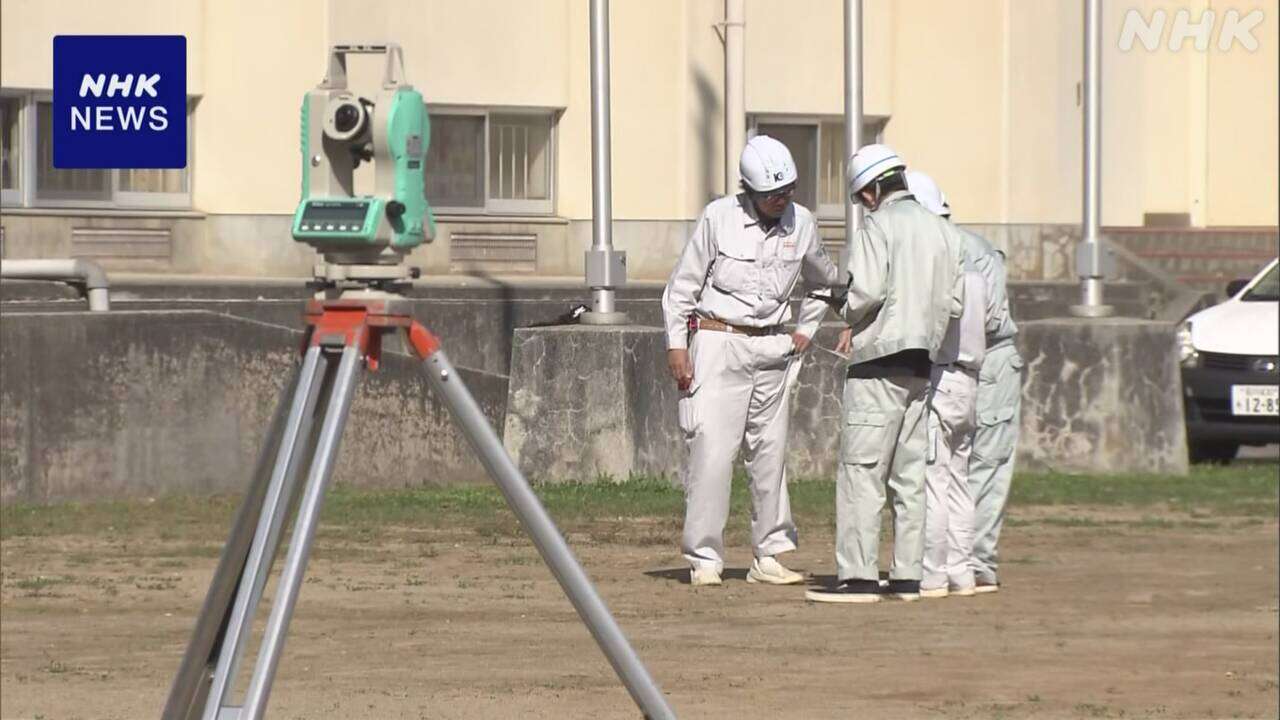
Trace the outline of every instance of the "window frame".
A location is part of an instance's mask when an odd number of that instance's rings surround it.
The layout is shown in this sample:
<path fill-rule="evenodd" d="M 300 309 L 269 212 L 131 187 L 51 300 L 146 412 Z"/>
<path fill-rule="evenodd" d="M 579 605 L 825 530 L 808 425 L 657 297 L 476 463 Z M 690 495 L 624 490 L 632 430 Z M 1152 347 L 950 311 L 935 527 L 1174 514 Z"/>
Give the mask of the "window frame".
<path fill-rule="evenodd" d="M 2 88 L 0 95 L 7 98 L 18 98 L 21 104 L 18 113 L 19 120 L 20 156 L 19 186 L 17 191 L 4 191 L 0 198 L 0 203 L 9 208 L 111 210 L 187 210 L 193 208 L 194 186 L 194 142 L 195 109 L 199 98 L 190 95 L 187 101 L 187 149 L 186 190 L 179 193 L 125 191 L 120 189 L 120 169 L 110 169 L 110 200 L 88 200 L 40 198 L 36 188 L 38 172 L 38 108 L 40 103 L 52 103 L 52 92 L 45 90 L 25 90 Z"/>
<path fill-rule="evenodd" d="M 758 134 L 760 125 L 789 125 L 813 128 L 815 133 L 814 139 L 818 160 L 815 164 L 814 175 L 810 180 L 813 184 L 816 207 L 811 209 L 817 218 L 824 220 L 843 219 L 845 206 L 843 202 L 839 204 L 822 204 L 820 196 L 823 125 L 832 123 L 843 124 L 844 115 L 797 114 L 762 113 L 749 115 L 747 135 L 749 139 Z M 864 136 L 863 143 L 882 143 L 885 129 L 890 117 L 882 115 L 863 115 Z M 842 177 L 845 173 L 843 165 L 848 162 L 847 152 L 842 164 Z"/>
<path fill-rule="evenodd" d="M 479 206 L 431 206 L 434 212 L 445 215 L 494 216 L 554 216 L 558 191 L 558 121 L 563 108 L 531 106 L 480 106 L 437 104 L 428 104 L 428 113 L 433 119 L 437 116 L 467 116 L 483 118 L 483 156 L 481 160 L 482 168 L 483 204 Z M 491 197 L 490 173 L 491 159 L 491 128 L 493 115 L 526 115 L 547 118 L 549 122 L 548 155 L 548 198 L 544 200 L 518 200 Z"/>
<path fill-rule="evenodd" d="M 0 97 L 18 99 L 18 107 L 16 115 L 18 122 L 18 146 L 19 159 L 17 171 L 17 188 L 9 190 L 0 190 L 0 206 L 17 208 L 30 207 L 35 173 L 33 154 L 35 133 L 34 122 L 30 116 L 34 111 L 33 92 L 28 90 L 5 88 L 0 88 Z"/>

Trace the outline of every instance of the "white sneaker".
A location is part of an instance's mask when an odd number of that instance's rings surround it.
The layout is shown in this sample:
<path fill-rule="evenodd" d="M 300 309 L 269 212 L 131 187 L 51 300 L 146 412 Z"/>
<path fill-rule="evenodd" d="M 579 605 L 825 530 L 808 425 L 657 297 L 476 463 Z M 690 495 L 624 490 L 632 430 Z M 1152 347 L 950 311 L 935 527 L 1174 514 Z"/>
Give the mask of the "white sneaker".
<path fill-rule="evenodd" d="M 747 583 L 761 583 L 777 585 L 788 585 L 804 583 L 804 576 L 788 569 L 780 563 L 772 556 L 754 559 L 751 567 L 747 575 Z"/>
<path fill-rule="evenodd" d="M 919 594 L 921 598 L 930 599 L 940 599 L 948 597 L 949 593 L 949 590 L 947 586 L 943 586 L 936 588 L 921 588 Z"/>
<path fill-rule="evenodd" d="M 713 568 L 692 568 L 690 572 L 690 584 L 695 587 L 704 586 L 720 586 L 722 582 L 720 574 Z"/>

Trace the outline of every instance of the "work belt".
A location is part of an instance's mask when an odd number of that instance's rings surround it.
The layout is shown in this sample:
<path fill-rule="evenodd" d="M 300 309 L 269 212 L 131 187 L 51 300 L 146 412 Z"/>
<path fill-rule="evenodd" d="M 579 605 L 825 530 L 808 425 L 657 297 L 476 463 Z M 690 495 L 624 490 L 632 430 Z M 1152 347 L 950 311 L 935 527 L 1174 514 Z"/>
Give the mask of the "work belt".
<path fill-rule="evenodd" d="M 690 319 L 690 331 L 706 330 L 751 336 L 756 337 L 774 335 L 780 332 L 780 326 L 755 327 L 731 324 L 694 314 Z"/>
<path fill-rule="evenodd" d="M 909 349 L 889 355 L 850 365 L 847 370 L 847 378 L 852 379 L 882 379 L 911 377 L 929 379 L 932 365 L 927 351 L 922 349 Z"/>

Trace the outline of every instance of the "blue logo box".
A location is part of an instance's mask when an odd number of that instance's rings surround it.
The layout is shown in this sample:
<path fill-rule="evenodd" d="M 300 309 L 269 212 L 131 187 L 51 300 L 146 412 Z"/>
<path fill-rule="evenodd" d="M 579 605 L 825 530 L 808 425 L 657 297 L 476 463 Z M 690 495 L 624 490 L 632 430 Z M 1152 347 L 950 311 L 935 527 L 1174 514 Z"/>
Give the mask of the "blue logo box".
<path fill-rule="evenodd" d="M 60 35 L 53 38 L 53 166 L 60 169 L 149 168 L 164 169 L 185 168 L 187 161 L 186 66 L 186 40 L 185 36 Z"/>

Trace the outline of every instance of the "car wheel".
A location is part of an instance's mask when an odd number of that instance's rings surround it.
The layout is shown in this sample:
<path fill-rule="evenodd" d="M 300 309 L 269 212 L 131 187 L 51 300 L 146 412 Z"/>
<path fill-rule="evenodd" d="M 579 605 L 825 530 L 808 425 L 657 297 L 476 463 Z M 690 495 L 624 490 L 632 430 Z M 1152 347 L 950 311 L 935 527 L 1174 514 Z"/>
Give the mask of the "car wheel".
<path fill-rule="evenodd" d="M 1201 442 L 1189 444 L 1189 458 L 1192 463 L 1209 463 L 1226 464 L 1236 457 L 1239 447 L 1239 443 L 1219 442 Z"/>

